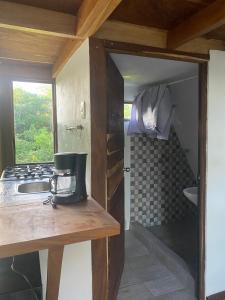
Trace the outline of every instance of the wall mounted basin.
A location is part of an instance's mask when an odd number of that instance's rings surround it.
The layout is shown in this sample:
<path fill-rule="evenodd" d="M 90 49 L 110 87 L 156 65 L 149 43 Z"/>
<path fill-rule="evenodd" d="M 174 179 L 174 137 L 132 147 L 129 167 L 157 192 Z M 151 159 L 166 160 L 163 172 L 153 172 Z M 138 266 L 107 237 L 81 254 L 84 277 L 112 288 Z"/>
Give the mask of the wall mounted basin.
<path fill-rule="evenodd" d="M 50 188 L 50 186 L 49 182 L 43 181 L 38 181 L 34 182 L 25 183 L 18 185 L 18 192 L 21 193 L 34 193 L 49 192 Z"/>
<path fill-rule="evenodd" d="M 188 187 L 190 188 L 185 188 L 183 191 L 184 194 L 187 199 L 191 201 L 191 202 L 197 206 L 198 204 L 198 194 L 199 190 L 198 187 Z"/>

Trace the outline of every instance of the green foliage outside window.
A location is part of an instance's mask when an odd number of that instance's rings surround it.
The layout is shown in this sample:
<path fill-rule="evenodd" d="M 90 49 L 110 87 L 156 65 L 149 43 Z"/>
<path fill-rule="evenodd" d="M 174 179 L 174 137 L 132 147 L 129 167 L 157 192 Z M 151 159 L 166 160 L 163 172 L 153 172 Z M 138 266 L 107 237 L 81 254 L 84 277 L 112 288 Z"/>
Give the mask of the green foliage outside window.
<path fill-rule="evenodd" d="M 16 163 L 33 163 L 48 162 L 53 160 L 54 146 L 52 128 L 52 99 L 51 84 L 37 84 L 36 89 L 29 89 L 29 83 L 24 83 L 24 88 L 22 83 L 14 82 L 13 89 L 14 106 L 15 128 Z M 31 85 L 35 85 L 33 82 Z"/>
<path fill-rule="evenodd" d="M 130 120 L 131 118 L 132 103 L 125 103 L 124 106 L 124 119 L 126 120 Z"/>

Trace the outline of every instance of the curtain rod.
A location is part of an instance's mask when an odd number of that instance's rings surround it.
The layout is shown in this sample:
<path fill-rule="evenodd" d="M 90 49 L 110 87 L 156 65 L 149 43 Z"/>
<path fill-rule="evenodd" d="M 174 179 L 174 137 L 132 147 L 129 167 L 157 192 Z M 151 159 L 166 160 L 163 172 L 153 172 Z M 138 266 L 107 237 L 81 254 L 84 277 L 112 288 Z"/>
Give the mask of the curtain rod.
<path fill-rule="evenodd" d="M 167 83 L 167 85 L 170 85 L 168 86 L 175 84 L 183 82 L 189 80 L 194 79 L 199 77 L 196 75 L 194 76 L 189 77 L 182 79 L 178 80 Z"/>

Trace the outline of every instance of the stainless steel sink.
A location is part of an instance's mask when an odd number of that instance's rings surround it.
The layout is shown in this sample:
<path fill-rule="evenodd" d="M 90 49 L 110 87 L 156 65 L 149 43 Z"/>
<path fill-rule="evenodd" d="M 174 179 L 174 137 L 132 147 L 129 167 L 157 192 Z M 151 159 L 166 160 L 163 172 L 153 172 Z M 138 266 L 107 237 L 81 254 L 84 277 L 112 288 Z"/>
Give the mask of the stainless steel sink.
<path fill-rule="evenodd" d="M 32 182 L 20 184 L 18 187 L 18 192 L 21 193 L 34 193 L 49 192 L 50 187 L 49 182 L 43 181 L 35 181 L 37 182 Z"/>

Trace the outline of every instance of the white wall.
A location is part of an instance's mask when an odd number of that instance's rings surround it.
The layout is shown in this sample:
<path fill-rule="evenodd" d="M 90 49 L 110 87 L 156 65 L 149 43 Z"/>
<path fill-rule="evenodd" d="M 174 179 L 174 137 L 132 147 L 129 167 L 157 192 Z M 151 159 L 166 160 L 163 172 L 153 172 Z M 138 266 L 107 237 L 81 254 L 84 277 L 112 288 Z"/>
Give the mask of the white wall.
<path fill-rule="evenodd" d="M 89 48 L 88 39 L 75 53 L 60 73 L 56 79 L 57 109 L 58 135 L 59 151 L 87 152 L 88 154 L 86 182 L 87 186 L 87 191 L 90 195 L 91 182 L 90 178 L 91 174 L 90 155 L 91 151 L 90 118 L 90 81 Z M 76 299 L 85 300 L 92 300 L 92 277 L 91 254 L 91 241 L 77 244 L 66 246 L 64 252 L 61 278 L 59 296 L 59 300 L 72 300 Z M 41 251 L 40 256 L 42 277 L 44 288 L 46 284 L 47 251 Z M 66 131 L 66 127 L 81 125 L 85 128 L 81 131 Z M 83 119 L 80 112 L 81 104 L 84 100 L 86 104 L 86 117 Z"/>
<path fill-rule="evenodd" d="M 134 84 L 130 84 L 126 82 L 125 81 L 124 88 L 124 98 L 126 102 L 133 102 L 135 98 L 139 92 L 139 86 Z"/>
<path fill-rule="evenodd" d="M 206 187 L 207 191 L 206 204 L 206 281 L 206 296 L 225 290 L 225 235 L 224 231 L 225 225 L 225 52 L 219 51 L 211 51 L 208 74 L 208 131 L 207 154 L 207 182 Z"/>
<path fill-rule="evenodd" d="M 90 194 L 91 170 L 91 165 L 90 161 L 91 155 L 91 145 L 90 122 L 90 74 L 89 51 L 88 39 L 72 57 L 61 72 L 56 79 L 57 109 L 58 140 L 59 151 L 66 151 L 87 152 L 88 154 L 86 181 L 88 191 Z M 81 102 L 85 102 L 86 108 L 86 117 L 82 119 L 81 112 Z M 70 131 L 66 130 L 66 127 L 73 127 L 81 124 L 85 130 L 74 130 Z"/>
<path fill-rule="evenodd" d="M 190 166 L 196 178 L 198 174 L 198 109 L 199 99 L 198 82 L 198 78 L 185 81 L 170 86 L 172 98 L 172 102 L 176 105 L 175 112 L 174 123 L 175 129 L 178 135 L 182 148 L 186 150 L 186 155 Z"/>

